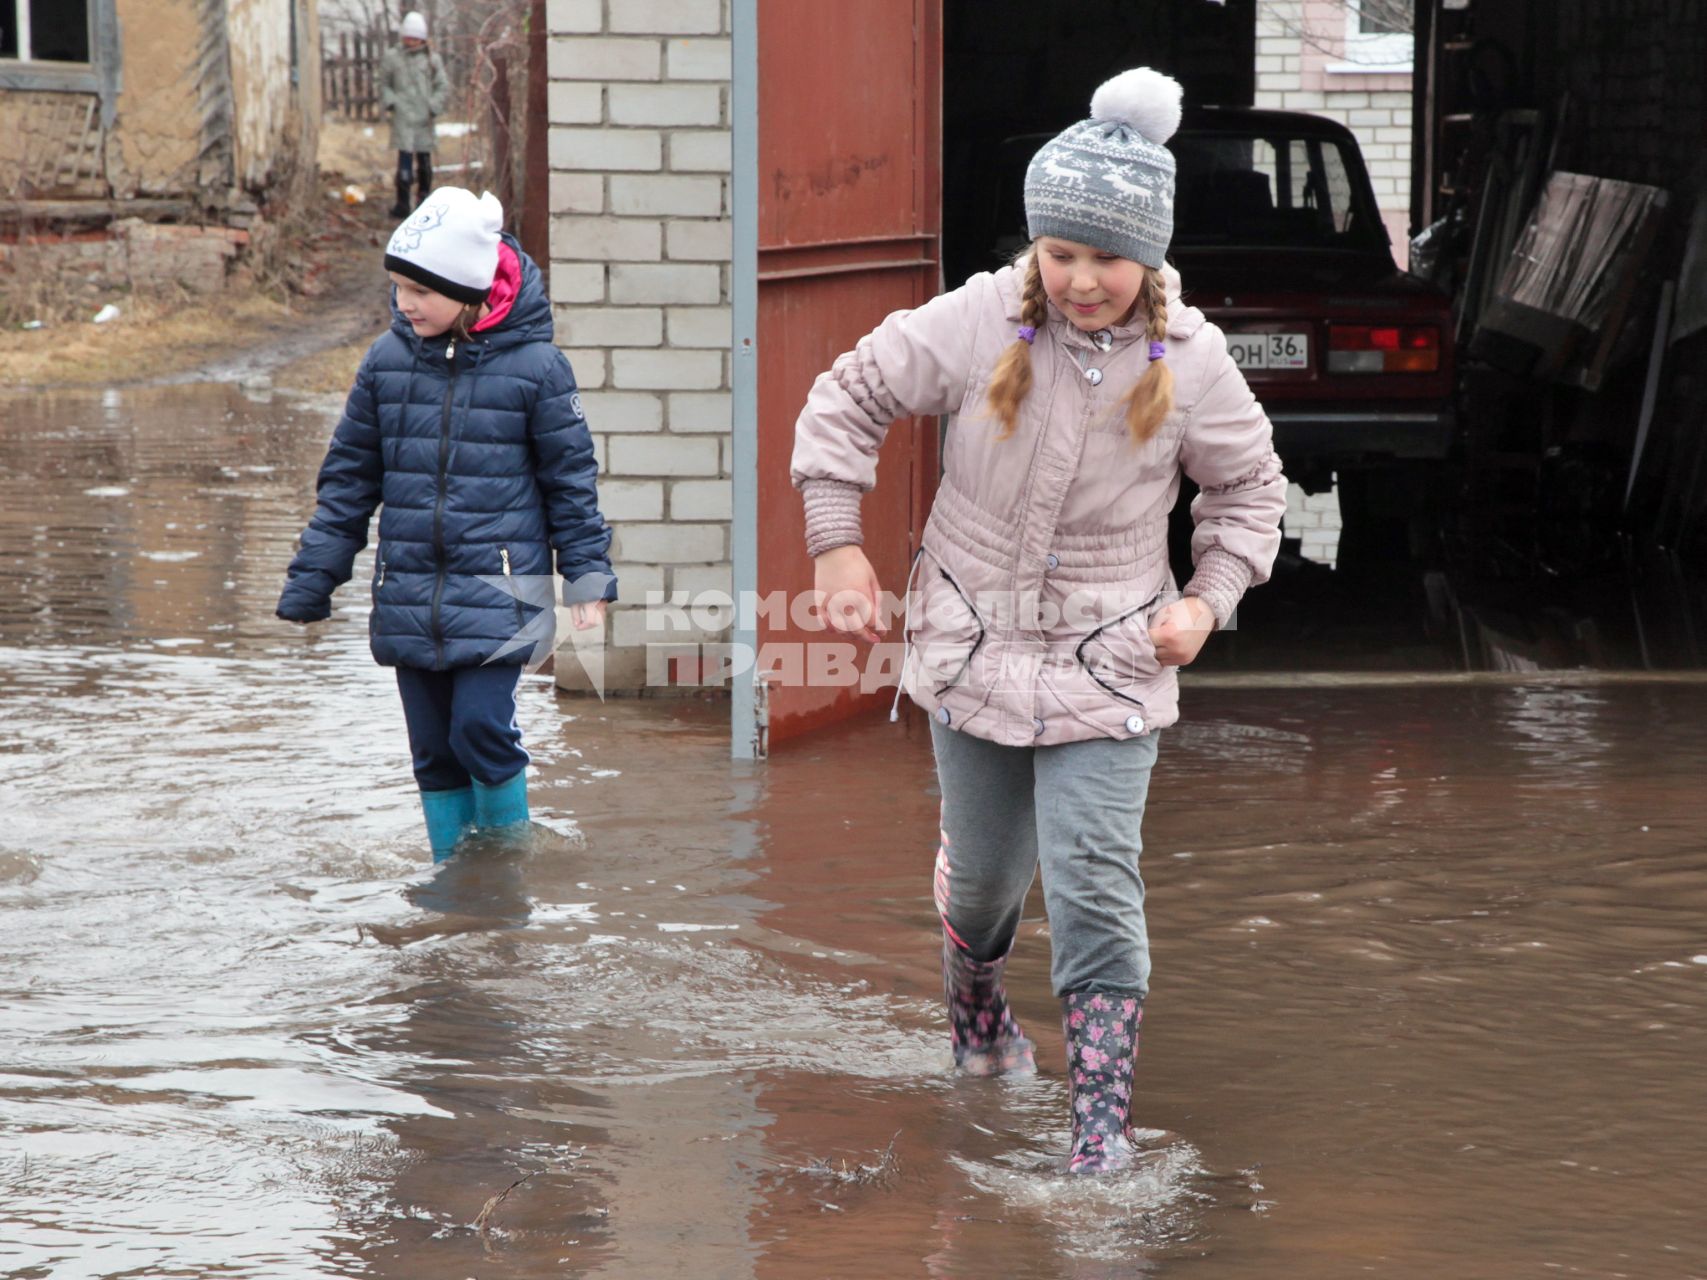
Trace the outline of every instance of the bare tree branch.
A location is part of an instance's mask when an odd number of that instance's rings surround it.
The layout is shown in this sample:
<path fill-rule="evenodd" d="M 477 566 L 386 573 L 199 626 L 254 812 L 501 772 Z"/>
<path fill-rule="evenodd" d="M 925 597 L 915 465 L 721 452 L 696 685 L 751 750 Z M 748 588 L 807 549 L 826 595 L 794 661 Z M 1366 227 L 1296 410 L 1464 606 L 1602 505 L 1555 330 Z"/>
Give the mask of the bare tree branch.
<path fill-rule="evenodd" d="M 1353 63 L 1363 62 L 1375 65 L 1381 55 L 1367 56 L 1345 37 L 1355 29 L 1352 24 L 1355 17 L 1362 16 L 1365 34 L 1411 34 L 1414 30 L 1414 0 L 1334 0 L 1332 18 L 1311 20 L 1305 16 L 1306 8 L 1302 0 L 1261 0 L 1260 19 L 1282 34 L 1298 38 L 1304 43 L 1334 58 Z"/>

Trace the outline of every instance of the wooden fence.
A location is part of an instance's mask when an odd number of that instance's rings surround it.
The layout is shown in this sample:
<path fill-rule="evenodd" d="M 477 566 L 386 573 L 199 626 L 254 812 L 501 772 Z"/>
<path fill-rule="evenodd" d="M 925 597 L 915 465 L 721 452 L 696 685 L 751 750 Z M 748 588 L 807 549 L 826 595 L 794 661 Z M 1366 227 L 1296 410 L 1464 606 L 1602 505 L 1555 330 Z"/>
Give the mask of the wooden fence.
<path fill-rule="evenodd" d="M 324 111 L 337 113 L 351 120 L 375 121 L 381 118 L 378 81 L 379 64 L 387 44 L 386 36 L 378 31 L 366 33 L 341 32 L 335 46 L 322 49 L 322 94 Z"/>

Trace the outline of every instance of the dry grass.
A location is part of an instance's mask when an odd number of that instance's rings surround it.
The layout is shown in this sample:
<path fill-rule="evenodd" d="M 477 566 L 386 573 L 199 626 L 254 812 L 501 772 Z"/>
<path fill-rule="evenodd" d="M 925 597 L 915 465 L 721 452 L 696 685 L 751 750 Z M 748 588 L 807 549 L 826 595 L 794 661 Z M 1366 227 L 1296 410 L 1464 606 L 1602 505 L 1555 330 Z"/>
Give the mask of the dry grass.
<path fill-rule="evenodd" d="M 365 337 L 360 341 L 326 350 L 282 366 L 273 375 L 273 385 L 281 389 L 316 394 L 345 394 L 353 384 L 357 368 L 372 339 Z"/>
<path fill-rule="evenodd" d="M 198 296 L 175 286 L 142 294 L 117 292 L 85 297 L 69 274 L 15 269 L 0 273 L 0 315 L 12 314 L 11 322 L 0 322 L 0 387 L 112 385 L 185 373 L 248 353 L 275 352 L 286 386 L 312 391 L 346 390 L 365 345 L 386 321 L 377 249 L 386 219 L 372 204 L 351 208 L 322 196 L 323 204 L 254 228 L 248 248 L 220 294 Z M 120 307 L 120 318 L 100 326 L 90 321 L 107 300 Z M 372 329 L 357 346 L 336 345 L 323 353 L 302 356 L 319 342 L 347 344 L 363 329 Z M 41 330 L 21 330 L 17 321 L 39 317 L 47 323 Z"/>
<path fill-rule="evenodd" d="M 11 259 L 0 273 L 0 330 L 16 330 L 26 323 L 59 324 L 82 315 L 85 319 L 99 309 L 96 292 L 85 283 L 65 279 L 63 275 L 41 268 L 35 252 L 26 247 L 13 250 Z"/>
<path fill-rule="evenodd" d="M 389 203 L 392 194 L 390 188 L 396 159 L 389 146 L 390 126 L 384 122 L 365 123 L 348 121 L 331 115 L 323 118 L 319 141 L 318 158 L 323 188 L 341 187 L 348 183 L 355 183 L 363 188 L 369 201 L 378 199 Z"/>
<path fill-rule="evenodd" d="M 389 226 L 384 211 L 391 203 L 392 156 L 387 123 L 365 124 L 327 117 L 320 134 L 318 200 L 283 223 L 259 227 L 242 266 L 219 295 L 203 298 L 177 289 L 148 294 L 93 295 L 61 274 L 32 270 L 25 260 L 0 277 L 0 387 L 106 385 L 185 372 L 252 348 L 293 323 L 315 322 L 337 299 L 320 295 L 343 293 L 352 275 L 374 275 L 374 289 L 380 286 L 373 249 Z M 286 363 L 274 376 L 275 385 L 308 392 L 343 393 L 371 337 Z M 120 318 L 101 326 L 90 319 L 106 300 L 120 307 Z M 336 197 L 350 183 L 362 189 L 366 202 L 349 208 Z M 21 330 L 21 322 L 43 320 L 42 329 Z"/>
<path fill-rule="evenodd" d="M 251 343 L 257 334 L 286 321 L 293 313 L 288 303 L 255 289 L 233 288 L 211 299 L 186 295 L 119 295 L 113 299 L 122 314 L 113 321 L 98 326 L 86 318 L 30 331 L 0 330 L 0 387 L 55 385 L 104 385 L 145 375 L 151 377 L 186 371 Z"/>

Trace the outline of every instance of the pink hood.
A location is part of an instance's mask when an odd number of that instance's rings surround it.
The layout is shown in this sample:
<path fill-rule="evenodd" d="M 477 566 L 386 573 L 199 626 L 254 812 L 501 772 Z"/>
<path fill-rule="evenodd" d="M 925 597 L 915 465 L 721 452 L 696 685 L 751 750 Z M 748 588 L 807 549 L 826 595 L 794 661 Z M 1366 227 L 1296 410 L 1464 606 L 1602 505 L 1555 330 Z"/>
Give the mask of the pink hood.
<path fill-rule="evenodd" d="M 474 333 L 497 328 L 508 315 L 519 293 L 521 284 L 521 265 L 518 257 L 509 245 L 500 241 L 498 249 L 498 263 L 491 292 L 487 298 L 488 314 L 473 326 Z"/>

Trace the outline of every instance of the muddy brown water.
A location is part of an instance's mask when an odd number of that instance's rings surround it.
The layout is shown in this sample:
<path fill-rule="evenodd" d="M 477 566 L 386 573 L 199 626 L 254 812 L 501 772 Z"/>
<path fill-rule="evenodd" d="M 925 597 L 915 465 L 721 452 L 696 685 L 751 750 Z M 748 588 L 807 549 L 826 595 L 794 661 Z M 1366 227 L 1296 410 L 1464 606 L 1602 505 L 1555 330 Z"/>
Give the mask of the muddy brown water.
<path fill-rule="evenodd" d="M 1137 1116 L 1150 1132 L 1143 1168 L 1117 1180 L 1066 1180 L 1050 1171 L 1067 1131 L 1043 920 L 1029 915 L 1012 970 L 1017 1013 L 1040 1040 L 1041 1077 L 961 1082 L 947 1073 L 929 886 L 936 802 L 924 725 L 855 724 L 751 766 L 727 761 L 725 703 L 571 701 L 531 678 L 521 694 L 539 824 L 522 847 L 481 847 L 434 870 L 424 854 L 394 685 L 366 656 L 364 593 L 346 589 L 332 623 L 304 633 L 269 617 L 330 423 L 328 407 L 208 386 L 0 400 L 0 1276 L 33 1277 L 1295 1277 L 1707 1277 L 1707 860 L 1703 848 L 1707 689 L 1687 683 L 1197 688 L 1164 743 L 1146 834 L 1156 984 L 1145 1022 Z"/>

